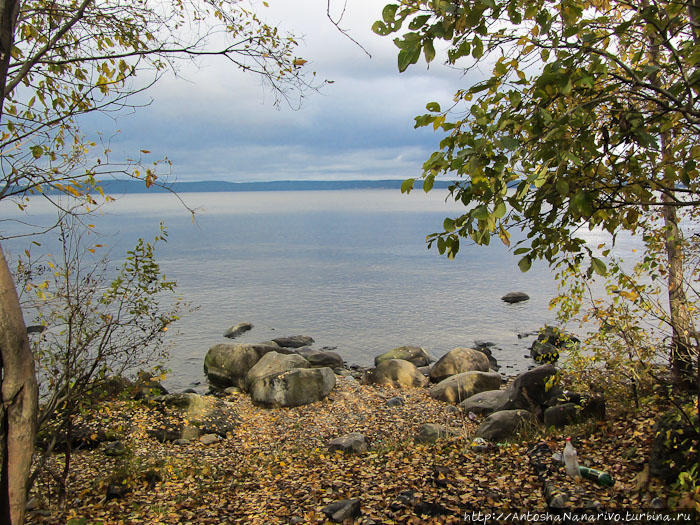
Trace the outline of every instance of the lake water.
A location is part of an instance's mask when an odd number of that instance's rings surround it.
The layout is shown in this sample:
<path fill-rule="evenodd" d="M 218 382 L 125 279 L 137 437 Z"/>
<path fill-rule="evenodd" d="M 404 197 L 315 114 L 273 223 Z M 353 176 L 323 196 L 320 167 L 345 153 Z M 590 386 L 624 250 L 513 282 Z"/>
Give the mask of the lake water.
<path fill-rule="evenodd" d="M 209 346 L 228 341 L 221 336 L 227 327 L 248 320 L 255 328 L 235 341 L 258 342 L 281 336 L 302 334 L 314 337 L 316 346 L 334 346 L 348 363 L 371 365 L 375 356 L 399 345 L 419 345 L 437 357 L 457 346 L 472 346 L 475 340 L 492 341 L 499 346 L 494 352 L 505 373 L 516 373 L 532 363 L 525 355 L 530 340 L 517 338 L 519 333 L 534 331 L 554 318 L 547 305 L 557 288 L 550 271 L 543 265 L 535 265 L 524 275 L 517 267 L 517 260 L 497 238 L 490 247 L 463 245 L 455 261 L 426 248 L 425 235 L 440 230 L 444 218 L 462 208 L 457 204 L 444 202 L 445 192 L 414 192 L 407 196 L 395 190 L 344 190 L 181 194 L 182 199 L 197 210 L 195 222 L 176 198 L 167 194 L 138 194 L 123 196 L 89 220 L 103 235 L 115 260 L 140 237 L 153 238 L 162 219 L 168 228 L 169 241 L 157 251 L 165 275 L 178 282 L 178 294 L 200 309 L 185 315 L 167 335 L 172 346 L 167 385 L 175 390 L 192 386 L 205 389 L 202 363 Z M 39 202 L 30 209 L 32 222 L 49 222 L 56 212 Z M 531 300 L 510 306 L 499 298 L 511 290 L 529 293 Z M 30 241 L 17 239 L 4 242 L 5 250 L 17 253 Z"/>

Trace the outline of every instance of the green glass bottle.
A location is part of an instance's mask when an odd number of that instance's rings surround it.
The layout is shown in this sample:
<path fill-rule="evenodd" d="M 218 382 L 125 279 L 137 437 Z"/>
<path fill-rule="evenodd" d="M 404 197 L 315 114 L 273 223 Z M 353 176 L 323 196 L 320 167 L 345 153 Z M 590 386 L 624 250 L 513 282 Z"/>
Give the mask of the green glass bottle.
<path fill-rule="evenodd" d="M 613 478 L 607 473 L 590 468 L 581 466 L 579 466 L 579 471 L 582 477 L 595 481 L 599 484 L 603 486 L 612 486 L 614 482 Z"/>

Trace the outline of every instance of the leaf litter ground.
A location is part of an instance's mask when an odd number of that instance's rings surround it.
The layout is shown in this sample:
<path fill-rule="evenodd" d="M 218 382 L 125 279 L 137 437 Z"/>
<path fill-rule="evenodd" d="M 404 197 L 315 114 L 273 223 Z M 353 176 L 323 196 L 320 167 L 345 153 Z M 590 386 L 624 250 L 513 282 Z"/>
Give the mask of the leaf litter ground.
<path fill-rule="evenodd" d="M 235 432 L 213 445 L 161 443 L 148 436 L 148 432 L 169 425 L 173 416 L 152 405 L 130 402 L 114 402 L 104 405 L 90 422 L 121 431 L 129 453 L 122 457 L 106 457 L 103 448 L 74 452 L 65 505 L 57 505 L 54 484 L 48 475 L 41 476 L 33 493 L 39 505 L 28 516 L 28 523 L 181 523 L 204 524 L 235 523 L 325 523 L 324 506 L 341 499 L 360 498 L 363 511 L 357 523 L 461 523 L 465 513 L 494 510 L 544 512 L 546 508 L 542 482 L 530 466 L 527 453 L 534 444 L 544 442 L 554 451 L 563 449 L 565 432 L 531 432 L 522 441 L 495 446 L 481 453 L 468 447 L 478 425 L 447 404 L 431 399 L 425 389 L 398 390 L 387 387 L 369 386 L 341 378 L 333 392 L 323 401 L 297 408 L 267 409 L 253 405 L 247 395 L 237 393 L 227 398 L 240 418 Z M 640 474 L 651 443 L 654 413 L 649 409 L 631 417 L 619 416 L 600 422 L 570 428 L 582 464 L 609 472 L 617 482 L 610 488 L 601 487 L 590 481 L 572 482 L 554 462 L 550 482 L 569 495 L 567 505 L 576 508 L 648 508 L 653 497 L 664 496 L 664 487 L 650 483 Z M 370 449 L 361 455 L 327 451 L 330 439 L 352 432 L 364 433 Z M 424 423 L 439 423 L 459 430 L 457 435 L 429 444 L 415 444 L 413 438 Z M 106 487 L 116 480 L 127 489 L 122 498 L 106 499 Z M 51 458 L 48 466 L 55 471 L 61 468 L 63 456 L 59 453 Z M 404 399 L 404 406 L 387 407 L 386 400 L 399 394 Z"/>

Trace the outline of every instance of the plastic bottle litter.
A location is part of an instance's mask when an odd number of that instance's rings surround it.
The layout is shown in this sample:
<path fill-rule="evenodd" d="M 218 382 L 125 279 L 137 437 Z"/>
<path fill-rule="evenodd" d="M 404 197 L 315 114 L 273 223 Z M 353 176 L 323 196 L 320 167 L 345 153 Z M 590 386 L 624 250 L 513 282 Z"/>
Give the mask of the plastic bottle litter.
<path fill-rule="evenodd" d="M 594 469 L 582 466 L 579 466 L 579 471 L 582 476 L 588 479 L 595 481 L 602 486 L 611 486 L 614 484 L 614 480 L 608 473 L 604 472 Z"/>
<path fill-rule="evenodd" d="M 571 443 L 571 437 L 566 437 L 566 443 L 563 454 L 563 458 L 565 466 L 565 469 L 568 475 L 573 478 L 580 478 L 581 476 L 577 459 L 577 454 L 575 449 Z"/>

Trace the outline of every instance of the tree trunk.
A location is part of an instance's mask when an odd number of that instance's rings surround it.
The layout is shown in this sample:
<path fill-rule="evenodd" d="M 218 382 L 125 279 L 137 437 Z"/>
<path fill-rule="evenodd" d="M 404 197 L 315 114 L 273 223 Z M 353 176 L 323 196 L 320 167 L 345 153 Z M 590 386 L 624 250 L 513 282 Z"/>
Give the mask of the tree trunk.
<path fill-rule="evenodd" d="M 0 502 L 0 523 L 11 525 L 21 525 L 24 520 L 26 501 L 27 483 L 32 461 L 36 431 L 36 417 L 38 410 L 38 390 L 35 376 L 34 363 L 18 298 L 13 280 L 0 247 L 0 328 L 1 386 L 2 404 L 0 408 L 0 441 L 1 449 Z"/>
<path fill-rule="evenodd" d="M 688 303 L 684 287 L 682 236 L 678 226 L 678 219 L 675 206 L 670 204 L 663 207 L 665 245 L 667 257 L 669 310 L 672 330 L 671 355 L 671 364 L 674 381 L 678 384 L 692 385 L 695 381 L 693 370 L 694 355 L 693 334 L 691 317 L 688 310 Z M 670 202 L 671 197 L 665 194 L 661 197 L 664 202 Z"/>

